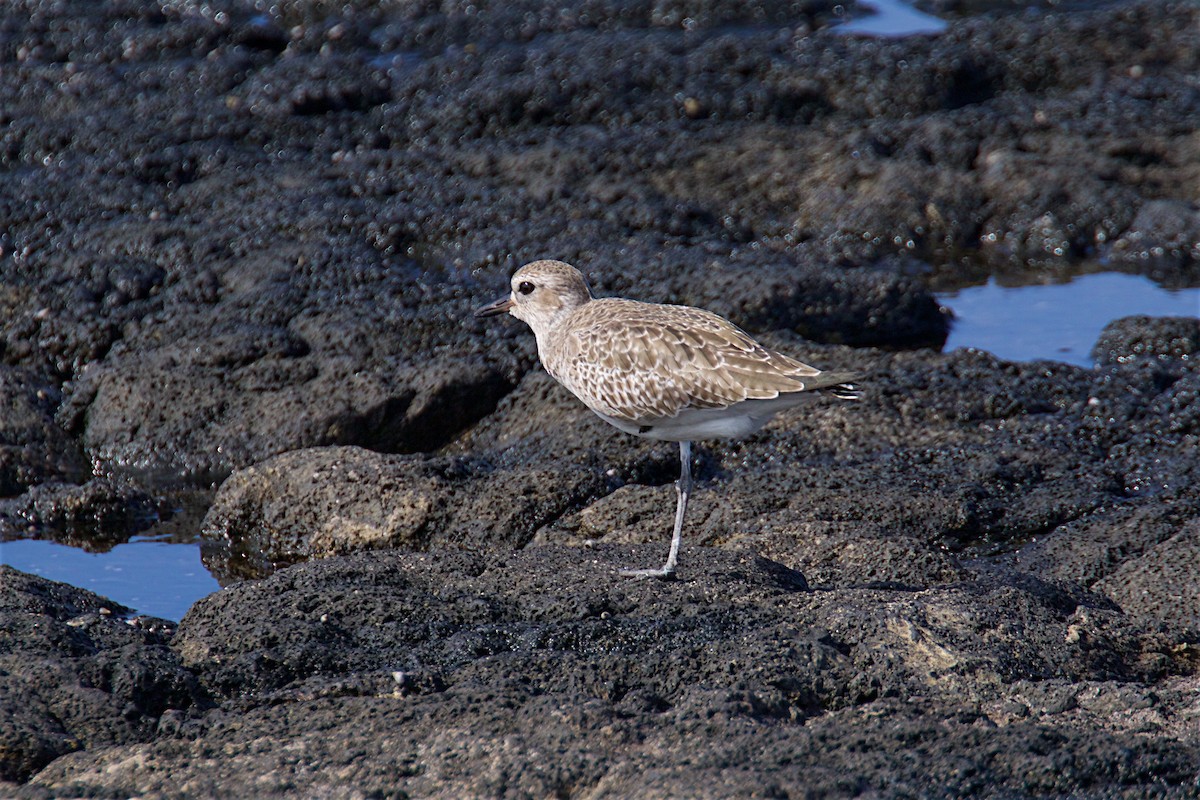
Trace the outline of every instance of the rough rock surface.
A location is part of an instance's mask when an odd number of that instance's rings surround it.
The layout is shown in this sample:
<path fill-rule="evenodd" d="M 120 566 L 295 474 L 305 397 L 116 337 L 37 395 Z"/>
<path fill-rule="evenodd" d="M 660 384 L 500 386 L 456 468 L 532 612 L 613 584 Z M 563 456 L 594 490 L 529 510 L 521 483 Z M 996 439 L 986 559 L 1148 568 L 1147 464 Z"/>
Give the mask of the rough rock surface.
<path fill-rule="evenodd" d="M 83 795 L 102 785 L 118 792 L 197 795 L 300 791 L 310 796 L 352 791 L 355 796 L 760 796 L 884 794 L 1056 794 L 1109 786 L 1181 796 L 1194 789 L 1199 746 L 1154 735 L 1180 714 L 1198 719 L 1194 674 L 1194 654 L 1170 636 L 1148 634 L 1112 607 L 1031 579 L 1020 585 L 981 574 L 936 589 L 852 588 L 810 592 L 800 574 L 753 554 L 717 549 L 696 552 L 676 583 L 619 581 L 616 568 L 652 557 L 648 549 L 607 545 L 589 549 L 545 547 L 489 559 L 465 554 L 359 555 L 299 565 L 262 581 L 239 584 L 198 603 L 182 623 L 173 648 L 210 691 L 229 698 L 222 713 L 213 713 L 153 743 L 125 745 L 60 759 L 36 776 L 29 789 Z M 1141 688 L 1157 680 L 1162 693 Z"/>
<path fill-rule="evenodd" d="M 56 796 L 1194 796 L 1200 789 L 1200 534 L 1200 333 L 1196 319 L 1124 318 L 1102 333 L 1091 370 L 1049 362 L 1010 364 L 980 352 L 937 353 L 951 322 L 932 292 L 994 276 L 1060 278 L 1101 263 L 1177 287 L 1200 285 L 1200 10 L 1194 3 L 1144 0 L 1095 7 L 935 2 L 951 23 L 939 36 L 876 39 L 839 34 L 833 23 L 855 8 L 822 0 L 389 3 L 29 0 L 0 9 L 0 542 L 25 535 L 107 547 L 172 508 L 171 493 L 220 487 L 202 525 L 210 565 L 233 585 L 195 605 L 176 635 L 155 622 L 129 626 L 115 603 L 4 568 L 0 584 L 0 796 Z M 610 431 L 536 369 L 532 337 L 520 324 L 470 318 L 520 263 L 543 256 L 576 262 L 599 293 L 707 306 L 809 363 L 863 372 L 864 400 L 801 407 L 746 441 L 701 446 L 678 583 L 617 581 L 616 568 L 659 563 L 668 540 L 677 451 Z"/>
<path fill-rule="evenodd" d="M 0 782 L 24 779 L 61 754 L 154 738 L 163 715 L 178 714 L 209 703 L 197 676 L 182 666 L 178 657 L 167 645 L 175 627 L 162 620 L 144 617 L 130 618 L 132 611 L 90 592 L 39 578 L 0 565 L 0 707 Z"/>
<path fill-rule="evenodd" d="M 130 536 L 148 528 L 172 511 L 163 500 L 126 481 L 101 477 L 79 484 L 49 481 L 35 485 L 16 498 L 0 501 L 0 541 L 18 538 L 35 538 L 52 540 L 94 551 L 105 550 L 128 540 Z"/>
<path fill-rule="evenodd" d="M 1170 365 L 1200 359 L 1200 317 L 1184 318 L 1155 318 L 1143 316 L 1133 316 L 1117 320 L 1106 327 L 1093 349 L 1093 356 L 1098 364 L 1107 366 L 1149 361 L 1158 363 L 1169 369 Z"/>
<path fill-rule="evenodd" d="M 0 503 L 23 493 L 32 486 L 55 480 L 80 480 L 86 469 L 82 449 L 55 421 L 55 411 L 62 401 L 60 388 L 26 369 L 0 366 L 0 460 Z"/>
<path fill-rule="evenodd" d="M 1185 78 L 1196 69 L 1194 6 L 1141 3 L 1099 12 L 969 20 L 938 36 L 886 41 L 815 31 L 833 9 L 823 3 L 706 4 L 698 8 L 600 2 L 575 15 L 538 2 L 457 13 L 363 6 L 332 18 L 322 3 L 294 4 L 276 18 L 233 3 L 148 9 L 40 2 L 6 16 L 5 126 L 0 161 L 5 166 L 2 348 L 5 361 L 71 380 L 61 417 L 102 467 L 205 482 L 283 451 L 311 445 L 356 444 L 400 452 L 432 449 L 489 412 L 528 366 L 528 348 L 493 347 L 478 323 L 454 324 L 517 263 L 546 253 L 581 263 L 601 290 L 707 305 L 754 329 L 788 327 L 814 340 L 893 346 L 940 341 L 948 324 L 916 275 L 967 249 L 979 259 L 1066 271 L 1124 235 L 1129 267 L 1182 284 L 1195 278 L 1196 253 L 1184 246 L 1188 210 L 1196 205 L 1195 89 Z"/>

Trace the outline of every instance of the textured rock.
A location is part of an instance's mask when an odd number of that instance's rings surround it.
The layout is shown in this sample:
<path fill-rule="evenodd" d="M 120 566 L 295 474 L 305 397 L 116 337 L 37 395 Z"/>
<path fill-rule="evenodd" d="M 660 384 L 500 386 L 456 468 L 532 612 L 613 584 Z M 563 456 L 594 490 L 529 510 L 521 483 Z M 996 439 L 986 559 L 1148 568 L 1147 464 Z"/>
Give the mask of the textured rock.
<path fill-rule="evenodd" d="M 1128 613 L 1163 622 L 1189 632 L 1193 638 L 1200 637 L 1200 577 L 1194 567 L 1200 557 L 1200 521 L 1193 519 L 1170 538 L 1155 545 L 1138 557 L 1125 560 L 1121 566 L 1096 584 L 1095 588 L 1111 597 Z"/>
<path fill-rule="evenodd" d="M 1104 262 L 1170 286 L 1196 286 L 1200 16 L 1195 3 L 1141 0 L 1096 8 L 961 7 L 943 35 L 871 40 L 830 29 L 846 9 L 825 0 L 446 4 L 175 4 L 32 0 L 0 9 L 0 494 L 0 532 L 108 546 L 173 504 L 176 488 L 222 486 L 205 524 L 207 558 L 224 578 L 262 577 L 284 562 L 323 557 L 222 591 L 196 606 L 177 637 L 124 624 L 105 602 L 5 570 L 0 689 L 0 796 L 89 796 L 1194 796 L 1198 758 L 1195 519 L 1200 516 L 1200 378 L 1195 320 L 1120 319 L 1097 342 L 1097 369 L 1003 362 L 980 352 L 935 353 L 951 322 L 931 291 L 1014 274 L 1059 279 Z M 522 326 L 471 320 L 520 263 L 544 256 L 577 263 L 600 294 L 707 306 L 809 363 L 863 372 L 864 400 L 799 408 L 748 441 L 701 446 L 678 583 L 619 582 L 613 570 L 659 562 L 666 546 L 677 450 L 616 434 L 535 369 L 533 340 Z"/>
<path fill-rule="evenodd" d="M 197 604 L 182 623 L 173 647 L 211 690 L 234 699 L 175 738 L 67 756 L 39 774 L 30 788 L 86 794 L 101 786 L 124 793 L 322 793 L 350 784 L 359 791 L 432 796 L 546 795 L 570 789 L 594 796 L 733 796 L 806 791 L 842 795 L 907 787 L 917 794 L 1053 794 L 1119 782 L 1130 796 L 1153 789 L 1183 797 L 1193 786 L 1199 741 L 1156 738 L 1171 713 L 1196 713 L 1195 699 L 1180 687 L 1160 696 L 1137 689 L 1143 681 L 1195 667 L 1175 639 L 1145 635 L 1125 616 L 1034 580 L 977 576 L 964 583 L 916 592 L 883 588 L 810 592 L 799 574 L 756 556 L 711 549 L 695 550 L 677 582 L 622 581 L 617 568 L 652 557 L 645 547 L 599 546 L 592 549 L 542 547 L 509 557 L 371 554 L 308 563 L 228 589 Z M 1106 705 L 1140 708 L 1144 733 L 1135 736 L 1127 716 L 1100 724 Z M 338 763 L 337 772 L 292 767 L 298 752 L 306 765 Z"/>
<path fill-rule="evenodd" d="M 153 738 L 160 718 L 172 710 L 177 714 L 207 701 L 194 675 L 182 668 L 176 655 L 166 645 L 173 630 L 167 622 L 150 618 L 128 619 L 129 609 L 86 591 L 0 566 L 0 729 L 0 780 L 23 781 L 60 755 L 78 750 Z"/>
<path fill-rule="evenodd" d="M 279 566 L 314 557 L 385 548 L 425 549 L 451 546 L 506 551 L 525 545 L 540 525 L 607 492 L 614 479 L 602 466 L 561 462 L 500 469 L 488 461 L 455 457 L 389 456 L 353 447 L 297 450 L 235 473 L 219 490 L 202 526 L 205 537 L 216 544 L 205 555 L 210 568 L 225 576 L 261 577 Z"/>
<path fill-rule="evenodd" d="M 35 538 L 53 540 L 91 550 L 103 550 L 128 540 L 130 536 L 144 530 L 171 513 L 171 508 L 144 490 L 128 482 L 106 478 L 96 478 L 82 484 L 47 482 L 36 485 L 15 499 L 0 501 L 0 541 L 17 538 Z"/>
<path fill-rule="evenodd" d="M 13 12 L 5 47 L 15 63 L 0 82 L 8 122 L 0 158 L 10 169 L 0 267 L 6 283 L 0 329 L 5 361 L 70 379 L 63 418 L 102 467 L 206 484 L 278 452 L 316 445 L 355 444 L 399 452 L 434 449 L 489 412 L 529 365 L 527 345 L 511 353 L 485 346 L 481 327 L 458 320 L 519 261 L 549 254 L 579 263 L 603 292 L 707 305 L 754 329 L 787 327 L 817 341 L 893 346 L 940 343 L 948 323 L 916 276 L 973 249 L 996 263 L 1036 262 L 1064 272 L 1126 234 L 1120 252 L 1169 254 L 1125 265 L 1178 285 L 1194 278 L 1195 253 L 1185 246 L 1195 199 L 1194 143 L 1176 122 L 1194 115 L 1194 8 L 1153 3 L 1021 21 L 982 18 L 958 23 L 942 36 L 876 41 L 815 31 L 834 12 L 827 2 L 677 5 L 597 3 L 583 15 L 534 1 L 471 15 L 357 5 L 335 24 L 317 4 L 296 4 L 276 18 L 218 2 L 212 15 L 45 4 L 32 16 Z M 131 83 L 105 67 L 113 57 L 135 76 Z M 42 84 L 65 88 L 47 105 Z"/>
<path fill-rule="evenodd" d="M 1113 244 L 1109 254 L 1114 262 L 1123 265 L 1135 265 L 1143 271 L 1148 264 L 1159 275 L 1168 276 L 1200 260 L 1200 212 L 1190 204 L 1176 200 L 1155 200 L 1144 203 L 1127 229 Z"/>
<path fill-rule="evenodd" d="M 61 401 L 61 393 L 55 384 L 36 375 L 29 370 L 0 366 L 0 459 L 0 499 L 19 495 L 29 487 L 48 481 L 78 478 L 88 470 L 79 445 L 54 422 L 55 410 Z"/>
<path fill-rule="evenodd" d="M 1200 356 L 1200 317 L 1157 318 L 1142 316 L 1120 318 L 1106 326 L 1093 349 L 1092 355 L 1100 365 L 1113 365 L 1145 360 L 1156 361 L 1166 367 L 1182 368 L 1187 366 L 1185 362 L 1194 360 Z"/>

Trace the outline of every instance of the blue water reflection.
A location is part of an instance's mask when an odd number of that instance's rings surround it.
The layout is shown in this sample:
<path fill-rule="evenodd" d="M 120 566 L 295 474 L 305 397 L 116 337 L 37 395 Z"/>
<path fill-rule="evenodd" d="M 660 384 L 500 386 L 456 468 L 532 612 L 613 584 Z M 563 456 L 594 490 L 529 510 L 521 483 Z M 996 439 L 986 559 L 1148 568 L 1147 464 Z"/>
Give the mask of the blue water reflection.
<path fill-rule="evenodd" d="M 161 541 L 135 539 L 103 553 L 91 553 L 69 546 L 47 541 L 21 540 L 0 543 L 0 562 L 26 572 L 87 589 L 147 615 L 178 621 L 196 600 L 219 589 L 218 583 L 202 564 L 198 544 L 180 544 Z"/>
<path fill-rule="evenodd" d="M 848 34 L 885 37 L 899 37 L 941 33 L 947 26 L 946 22 L 938 18 L 915 9 L 911 4 L 897 0 L 859 0 L 855 7 L 870 12 L 863 16 L 857 17 L 839 26 L 836 30 Z"/>
<path fill-rule="evenodd" d="M 954 310 L 956 318 L 944 350 L 969 347 L 985 350 L 1007 360 L 1021 361 L 1051 359 L 1083 366 L 1092 366 L 1091 350 L 1103 328 L 1114 319 L 1132 315 L 1171 316 L 1200 316 L 1200 288 L 1166 290 L 1146 277 L 1109 272 L 1079 276 L 1067 283 L 1010 287 L 1000 286 L 992 279 L 985 284 L 938 295 L 939 301 Z"/>

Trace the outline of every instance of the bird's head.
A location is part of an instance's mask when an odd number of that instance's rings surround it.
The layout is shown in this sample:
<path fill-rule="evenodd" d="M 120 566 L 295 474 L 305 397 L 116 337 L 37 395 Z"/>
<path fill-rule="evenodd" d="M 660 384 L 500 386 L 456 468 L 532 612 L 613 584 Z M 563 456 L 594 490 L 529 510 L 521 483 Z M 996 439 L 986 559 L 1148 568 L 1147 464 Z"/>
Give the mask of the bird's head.
<path fill-rule="evenodd" d="M 536 333 L 552 329 L 566 316 L 592 299 L 590 290 L 582 274 L 569 264 L 560 261 L 542 260 L 524 265 L 512 275 L 510 295 L 480 308 L 474 312 L 476 317 L 491 316 L 507 312 L 527 323 Z"/>

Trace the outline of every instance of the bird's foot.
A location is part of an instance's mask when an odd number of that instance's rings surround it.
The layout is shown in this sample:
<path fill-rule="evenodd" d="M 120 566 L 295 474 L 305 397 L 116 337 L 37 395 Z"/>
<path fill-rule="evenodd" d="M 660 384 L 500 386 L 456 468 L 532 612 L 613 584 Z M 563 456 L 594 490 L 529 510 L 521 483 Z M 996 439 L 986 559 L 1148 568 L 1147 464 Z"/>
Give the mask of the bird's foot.
<path fill-rule="evenodd" d="M 665 566 L 660 568 L 633 569 L 622 570 L 618 573 L 624 577 L 650 577 L 657 578 L 661 580 L 674 580 L 676 576 L 675 568 Z"/>

